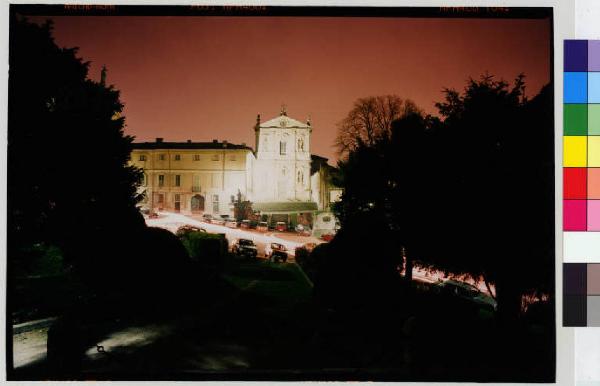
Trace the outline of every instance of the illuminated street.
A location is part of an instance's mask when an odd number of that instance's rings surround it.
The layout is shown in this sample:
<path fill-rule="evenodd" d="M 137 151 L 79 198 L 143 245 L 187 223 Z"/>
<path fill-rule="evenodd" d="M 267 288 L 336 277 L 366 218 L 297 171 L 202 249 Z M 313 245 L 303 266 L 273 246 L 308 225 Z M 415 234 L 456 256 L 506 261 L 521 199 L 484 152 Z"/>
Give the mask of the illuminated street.
<path fill-rule="evenodd" d="M 304 236 L 294 235 L 279 237 L 277 232 L 271 232 L 263 233 L 253 230 L 235 229 L 220 225 L 207 223 L 197 220 L 185 215 L 168 212 L 158 212 L 159 217 L 154 219 L 150 218 L 146 218 L 146 224 L 150 226 L 163 228 L 173 232 L 183 225 L 191 225 L 205 229 L 208 233 L 218 233 L 225 234 L 230 246 L 239 238 L 251 239 L 256 243 L 259 251 L 259 255 L 264 255 L 264 249 L 267 243 L 279 243 L 285 246 L 291 255 L 295 255 L 295 248 L 299 247 L 307 243 L 322 243 L 323 241 L 310 236 Z M 290 240 L 295 239 L 295 241 Z"/>

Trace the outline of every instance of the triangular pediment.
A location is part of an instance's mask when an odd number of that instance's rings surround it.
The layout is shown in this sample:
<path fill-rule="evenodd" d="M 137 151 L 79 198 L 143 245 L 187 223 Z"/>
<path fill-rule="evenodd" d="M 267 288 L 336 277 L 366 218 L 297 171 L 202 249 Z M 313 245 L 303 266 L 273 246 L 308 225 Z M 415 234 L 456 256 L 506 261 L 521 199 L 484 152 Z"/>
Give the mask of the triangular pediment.
<path fill-rule="evenodd" d="M 306 123 L 297 120 L 289 117 L 286 115 L 281 115 L 260 124 L 260 128 L 310 128 L 311 126 Z"/>

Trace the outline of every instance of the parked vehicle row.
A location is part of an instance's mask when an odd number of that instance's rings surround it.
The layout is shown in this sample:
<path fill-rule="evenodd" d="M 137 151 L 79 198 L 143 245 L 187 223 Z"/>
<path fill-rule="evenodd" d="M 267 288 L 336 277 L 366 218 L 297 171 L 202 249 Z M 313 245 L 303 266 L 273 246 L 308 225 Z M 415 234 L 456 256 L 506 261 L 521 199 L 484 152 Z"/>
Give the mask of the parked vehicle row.
<path fill-rule="evenodd" d="M 280 221 L 276 222 L 274 226 L 270 226 L 267 221 L 262 221 L 258 222 L 247 220 L 238 221 L 226 215 L 220 215 L 220 216 L 209 214 L 203 214 L 202 219 L 203 222 L 219 225 L 223 225 L 230 228 L 255 229 L 260 232 L 268 232 L 270 229 L 278 232 L 285 232 L 291 229 L 286 222 Z M 299 224 L 294 228 L 296 232 L 307 236 L 311 234 L 311 230 L 310 227 Z"/>
<path fill-rule="evenodd" d="M 258 250 L 256 245 L 253 240 L 240 238 L 234 242 L 231 250 L 234 255 L 245 258 L 256 259 L 258 255 Z M 271 262 L 287 262 L 289 254 L 287 248 L 283 245 L 279 243 L 268 243 L 265 248 L 265 258 Z"/>

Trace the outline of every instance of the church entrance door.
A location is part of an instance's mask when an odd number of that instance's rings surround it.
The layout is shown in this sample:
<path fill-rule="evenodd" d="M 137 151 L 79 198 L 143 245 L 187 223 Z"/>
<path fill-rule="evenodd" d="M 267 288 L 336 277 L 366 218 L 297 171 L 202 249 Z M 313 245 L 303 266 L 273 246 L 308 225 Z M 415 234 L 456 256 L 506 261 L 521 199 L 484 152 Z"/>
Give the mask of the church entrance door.
<path fill-rule="evenodd" d="M 202 195 L 196 194 L 191 199 L 191 211 L 194 212 L 200 212 L 204 211 L 205 207 L 205 199 Z"/>

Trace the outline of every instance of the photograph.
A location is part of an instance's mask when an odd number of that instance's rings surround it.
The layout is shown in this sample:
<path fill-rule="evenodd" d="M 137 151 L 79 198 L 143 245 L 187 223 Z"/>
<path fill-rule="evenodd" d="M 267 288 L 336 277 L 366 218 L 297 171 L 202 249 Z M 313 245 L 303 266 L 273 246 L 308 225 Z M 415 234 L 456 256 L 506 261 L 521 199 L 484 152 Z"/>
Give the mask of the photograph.
<path fill-rule="evenodd" d="M 403 7 L 216 5 L 10 4 L 8 30 L 6 355 L 8 381 L 335 381 L 552 383 L 556 382 L 555 171 L 554 15 L 551 7 Z"/>

